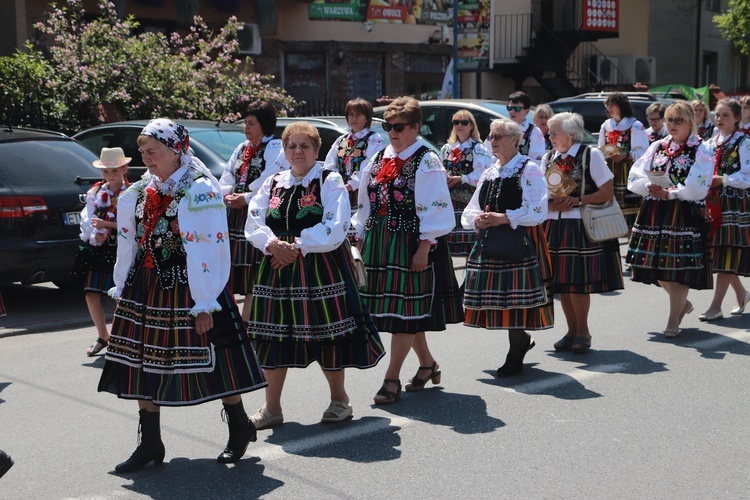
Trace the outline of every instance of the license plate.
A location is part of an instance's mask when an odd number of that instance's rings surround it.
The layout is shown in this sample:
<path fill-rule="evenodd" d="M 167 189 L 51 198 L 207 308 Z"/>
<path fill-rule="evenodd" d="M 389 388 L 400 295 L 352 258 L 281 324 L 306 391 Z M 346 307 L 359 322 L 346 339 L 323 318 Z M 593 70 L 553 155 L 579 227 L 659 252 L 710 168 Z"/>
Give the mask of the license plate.
<path fill-rule="evenodd" d="M 75 225 L 80 225 L 80 212 L 66 212 L 62 215 L 64 215 L 64 220 L 65 224 L 70 226 Z"/>

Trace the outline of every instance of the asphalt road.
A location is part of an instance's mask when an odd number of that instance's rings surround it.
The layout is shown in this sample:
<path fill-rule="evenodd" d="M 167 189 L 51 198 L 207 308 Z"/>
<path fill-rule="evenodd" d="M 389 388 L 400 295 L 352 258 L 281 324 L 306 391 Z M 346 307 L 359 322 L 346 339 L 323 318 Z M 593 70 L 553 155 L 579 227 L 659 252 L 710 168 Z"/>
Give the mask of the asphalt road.
<path fill-rule="evenodd" d="M 666 324 L 667 296 L 662 290 L 629 282 L 621 293 L 593 296 L 591 319 L 594 347 L 587 355 L 555 354 L 551 344 L 565 333 L 564 318 L 557 302 L 555 329 L 534 333 L 538 346 L 528 354 L 522 375 L 504 381 L 493 377 L 507 350 L 507 334 L 456 326 L 429 335 L 430 345 L 443 370 L 442 385 L 406 395 L 396 405 L 374 406 L 371 399 L 384 376 L 387 359 L 371 370 L 347 372 L 347 385 L 354 408 L 354 420 L 338 425 L 323 425 L 318 422 L 329 401 L 324 379 L 317 367 L 289 371 L 283 401 L 286 424 L 273 430 L 263 430 L 241 462 L 226 467 L 215 462 L 228 437 L 218 402 L 187 408 L 164 408 L 162 415 L 162 432 L 167 452 L 165 465 L 122 476 L 112 470 L 136 448 L 137 404 L 95 392 L 104 357 L 86 358 L 84 350 L 96 336 L 92 327 L 65 327 L 57 291 L 42 291 L 35 306 L 47 326 L 49 314 L 60 316 L 56 332 L 26 325 L 26 335 L 7 335 L 11 328 L 0 341 L 0 447 L 12 455 L 17 464 L 0 480 L 0 499 L 238 498 L 441 499 L 464 498 L 750 498 L 749 397 L 750 313 L 707 325 L 696 318 L 708 306 L 713 291 L 690 292 L 696 310 L 683 321 L 683 335 L 668 341 L 659 333 Z M 245 396 L 245 408 L 251 413 L 263 403 L 262 390 Z M 416 371 L 417 360 L 411 355 L 401 376 L 403 383 Z M 723 309 L 726 315 L 734 304 L 728 296 Z M 5 298 L 12 314 L 15 299 Z"/>

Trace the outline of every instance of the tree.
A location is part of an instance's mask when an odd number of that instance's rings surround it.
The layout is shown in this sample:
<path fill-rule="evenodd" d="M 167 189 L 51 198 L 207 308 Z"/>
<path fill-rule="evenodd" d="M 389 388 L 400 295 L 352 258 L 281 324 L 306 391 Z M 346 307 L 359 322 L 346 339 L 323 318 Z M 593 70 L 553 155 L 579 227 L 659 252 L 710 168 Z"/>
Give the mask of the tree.
<path fill-rule="evenodd" d="M 750 32 L 750 0 L 730 0 L 726 12 L 713 16 L 713 21 L 718 27 L 722 35 L 727 39 L 733 43 L 736 48 L 740 50 L 743 55 L 750 55 L 750 39 L 748 35 Z"/>
<path fill-rule="evenodd" d="M 95 124 L 96 118 L 92 111 L 100 104 L 115 105 L 125 119 L 140 119 L 161 116 L 187 119 L 234 120 L 244 103 L 257 99 L 272 101 L 283 112 L 293 109 L 294 100 L 282 90 L 270 85 L 274 77 L 251 72 L 251 58 L 238 58 L 237 34 L 243 25 L 233 16 L 214 34 L 198 16 L 186 35 L 174 33 L 168 38 L 164 34 L 150 32 L 134 35 L 140 25 L 133 16 L 118 20 L 114 4 L 105 0 L 99 0 L 100 17 L 87 21 L 81 0 L 66 0 L 63 7 L 51 4 L 44 21 L 34 25 L 42 36 L 36 44 L 27 41 L 27 52 L 0 59 L 0 86 L 3 90 L 3 115 L 3 122 L 73 132 Z"/>

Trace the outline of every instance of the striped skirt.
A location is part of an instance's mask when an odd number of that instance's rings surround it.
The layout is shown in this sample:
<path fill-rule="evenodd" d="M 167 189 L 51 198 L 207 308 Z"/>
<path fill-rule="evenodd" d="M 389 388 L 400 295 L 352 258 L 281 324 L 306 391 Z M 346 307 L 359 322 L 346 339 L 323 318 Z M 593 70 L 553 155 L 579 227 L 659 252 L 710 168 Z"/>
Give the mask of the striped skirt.
<path fill-rule="evenodd" d="M 158 405 L 173 406 L 186 406 L 256 390 L 267 385 L 233 296 L 227 286 L 217 299 L 223 310 L 213 313 L 214 327 L 205 335 L 196 334 L 194 327 L 195 318 L 188 314 L 193 305 L 188 285 L 177 283 L 174 289 L 164 290 L 159 287 L 156 269 L 141 267 L 136 274 L 132 285 L 126 285 L 117 304 L 105 364 L 97 390 L 114 393 L 120 398 L 149 400 Z"/>
<path fill-rule="evenodd" d="M 703 215 L 704 204 L 677 200 L 657 200 L 647 196 L 644 202 L 632 231 L 626 262 L 631 265 L 633 281 L 656 285 L 660 281 L 678 282 L 694 289 L 710 289 L 713 285 L 707 245 L 708 225 Z"/>
<path fill-rule="evenodd" d="M 526 228 L 528 244 L 526 257 L 518 262 L 513 262 L 482 258 L 480 244 L 475 245 L 468 259 L 466 277 L 464 282 L 465 290 L 464 300 L 465 314 L 464 325 L 489 329 L 515 329 L 538 330 L 551 328 L 553 324 L 553 303 L 550 286 L 551 282 L 549 255 L 543 235 L 536 227 Z"/>
<path fill-rule="evenodd" d="M 445 330 L 447 325 L 463 322 L 462 300 L 445 237 L 438 238 L 438 244 L 430 251 L 427 269 L 421 272 L 410 272 L 411 260 L 419 245 L 419 234 L 387 230 L 385 216 L 376 216 L 372 227 L 365 231 L 362 253 L 368 275 L 368 284 L 360 290 L 365 304 L 380 332 L 403 333 L 413 333 Z"/>
<path fill-rule="evenodd" d="M 615 162 L 607 160 L 608 165 L 612 171 L 614 175 L 613 183 L 615 198 L 621 208 L 629 229 L 634 223 L 643 198 L 627 190 L 627 186 L 629 173 L 633 163 L 630 159 L 619 162 Z"/>
<path fill-rule="evenodd" d="M 100 270 L 90 270 L 86 275 L 84 286 L 84 292 L 89 292 L 98 293 L 103 295 L 107 295 L 108 291 L 115 286 L 113 276 L 113 270 L 106 271 Z"/>
<path fill-rule="evenodd" d="M 114 264 L 116 260 L 116 245 L 112 245 L 106 244 L 102 246 L 96 247 L 86 243 L 79 246 L 79 250 L 71 273 L 71 278 L 78 284 L 82 286 L 84 292 L 89 292 L 105 294 L 114 286 L 113 275 Z"/>
<path fill-rule="evenodd" d="M 252 291 L 253 281 L 253 270 L 257 265 L 263 253 L 257 249 L 246 239 L 244 230 L 248 214 L 248 206 L 237 209 L 227 209 L 231 258 L 231 269 L 229 283 L 230 288 L 234 294 L 246 295 Z"/>
<path fill-rule="evenodd" d="M 618 240 L 610 240 L 603 242 L 591 242 L 585 233 L 581 219 L 561 219 L 547 219 L 544 227 L 552 264 L 554 293 L 580 293 L 584 294 L 608 292 L 624 288 L 621 260 Z"/>
<path fill-rule="evenodd" d="M 468 256 L 477 240 L 478 235 L 474 229 L 464 229 L 461 222 L 462 213 L 467 204 L 459 201 L 453 200 L 453 204 L 455 215 L 456 225 L 453 231 L 446 236 L 450 253 L 453 256 Z"/>
<path fill-rule="evenodd" d="M 337 370 L 348 367 L 369 368 L 376 365 L 385 352 L 377 330 L 361 299 L 352 269 L 343 249 L 339 248 L 328 253 L 310 253 L 278 271 L 273 269 L 270 256 L 264 256 L 259 265 L 253 293 L 251 315 L 247 330 L 256 341 L 258 356 L 263 368 L 292 367 L 305 367 L 316 360 L 325 370 Z"/>
<path fill-rule="evenodd" d="M 727 272 L 750 277 L 750 192 L 746 190 L 739 190 L 729 187 L 725 187 L 720 200 L 722 212 L 721 225 L 716 231 L 711 240 L 711 254 L 713 272 Z"/>

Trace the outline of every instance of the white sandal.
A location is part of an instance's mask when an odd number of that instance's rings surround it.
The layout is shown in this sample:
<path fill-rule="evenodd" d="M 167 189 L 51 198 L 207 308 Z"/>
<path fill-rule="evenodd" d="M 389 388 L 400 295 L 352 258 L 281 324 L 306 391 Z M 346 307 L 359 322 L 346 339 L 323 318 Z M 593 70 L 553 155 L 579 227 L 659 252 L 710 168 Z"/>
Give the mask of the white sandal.
<path fill-rule="evenodd" d="M 321 420 L 322 423 L 335 423 L 343 421 L 353 417 L 353 409 L 351 405 L 339 400 L 332 400 L 329 406 L 325 411 Z"/>
<path fill-rule="evenodd" d="M 252 422 L 257 430 L 264 429 L 282 424 L 284 422 L 283 413 L 280 413 L 276 415 L 271 414 L 265 407 L 261 407 L 256 413 L 249 418 L 249 421 Z"/>

